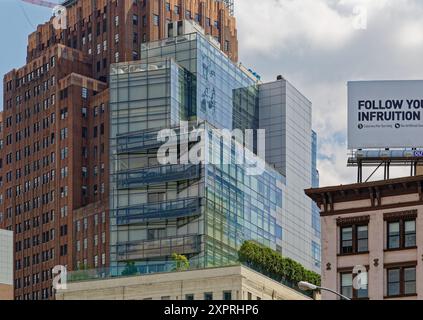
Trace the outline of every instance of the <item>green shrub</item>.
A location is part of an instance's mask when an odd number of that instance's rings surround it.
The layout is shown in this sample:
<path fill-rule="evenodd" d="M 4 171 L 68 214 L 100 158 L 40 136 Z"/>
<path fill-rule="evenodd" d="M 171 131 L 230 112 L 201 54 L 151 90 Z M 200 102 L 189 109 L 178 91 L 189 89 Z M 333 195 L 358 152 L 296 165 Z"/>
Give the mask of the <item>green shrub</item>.
<path fill-rule="evenodd" d="M 243 244 L 238 253 L 240 262 L 251 266 L 261 272 L 267 274 L 269 274 L 281 280 L 285 280 L 296 284 L 300 281 L 305 281 L 320 286 L 321 280 L 320 275 L 312 271 L 306 269 L 299 263 L 289 258 L 284 257 L 277 252 L 267 247 L 261 245 L 253 241 L 245 241 Z"/>
<path fill-rule="evenodd" d="M 189 261 L 186 256 L 177 254 L 178 253 L 175 253 L 172 255 L 172 259 L 175 263 L 175 267 L 173 271 L 181 271 L 188 270 L 190 267 L 190 265 Z"/>

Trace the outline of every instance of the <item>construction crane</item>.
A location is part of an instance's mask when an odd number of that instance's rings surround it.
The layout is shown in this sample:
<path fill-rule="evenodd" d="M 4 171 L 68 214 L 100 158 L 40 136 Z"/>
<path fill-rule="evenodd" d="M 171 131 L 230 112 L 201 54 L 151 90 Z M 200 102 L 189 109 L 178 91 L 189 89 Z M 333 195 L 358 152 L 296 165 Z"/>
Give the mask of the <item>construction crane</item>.
<path fill-rule="evenodd" d="M 49 1 L 39 0 L 21 0 L 21 1 L 35 5 L 51 8 L 53 9 L 54 8 L 60 4 L 58 3 L 54 3 Z"/>

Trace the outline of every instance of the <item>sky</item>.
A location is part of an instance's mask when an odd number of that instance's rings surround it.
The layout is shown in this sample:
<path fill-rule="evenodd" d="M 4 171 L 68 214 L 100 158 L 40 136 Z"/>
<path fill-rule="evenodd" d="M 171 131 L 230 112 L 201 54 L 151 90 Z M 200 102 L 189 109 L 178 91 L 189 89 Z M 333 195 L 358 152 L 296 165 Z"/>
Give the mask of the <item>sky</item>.
<path fill-rule="evenodd" d="M 347 122 L 347 94 L 346 83 L 352 80 L 423 79 L 423 0 L 235 0 L 235 14 L 237 18 L 240 61 L 245 65 L 253 69 L 262 76 L 263 81 L 273 81 L 280 73 L 304 94 L 313 104 L 313 129 L 318 133 L 319 141 L 318 166 L 321 186 L 353 183 L 356 179 L 356 169 L 346 167 L 348 153 L 346 144 Z M 49 9 L 26 4 L 19 0 L 0 0 L 0 29 L 1 41 L 6 44 L 0 54 L 0 74 L 4 74 L 12 69 L 25 65 L 27 37 L 30 32 L 35 30 L 36 25 L 47 21 L 51 14 Z M 409 169 L 393 172 L 394 177 L 408 174 Z M 373 178 L 377 179 L 381 176 L 376 174 Z"/>

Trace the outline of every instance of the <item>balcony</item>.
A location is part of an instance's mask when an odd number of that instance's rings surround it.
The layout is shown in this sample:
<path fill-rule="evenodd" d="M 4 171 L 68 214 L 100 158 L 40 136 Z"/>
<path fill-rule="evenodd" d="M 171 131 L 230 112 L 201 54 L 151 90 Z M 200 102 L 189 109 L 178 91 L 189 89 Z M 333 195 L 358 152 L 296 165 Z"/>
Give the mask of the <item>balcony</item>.
<path fill-rule="evenodd" d="M 124 189 L 137 188 L 153 184 L 184 180 L 200 179 L 200 166 L 191 164 L 187 165 L 165 165 L 156 167 L 117 173 L 117 189 Z"/>
<path fill-rule="evenodd" d="M 128 136 L 117 137 L 117 153 L 120 154 L 141 152 L 146 150 L 153 149 L 158 149 L 164 143 L 157 140 L 158 132 L 154 131 L 155 132 L 141 132 L 136 134 L 132 134 Z"/>
<path fill-rule="evenodd" d="M 201 214 L 201 202 L 202 198 L 198 197 L 191 198 L 155 203 L 149 203 L 134 207 L 123 208 L 115 210 L 112 213 L 117 220 L 116 224 L 120 226 L 125 225 L 141 224 L 155 220 L 172 219 L 197 216 Z"/>
<path fill-rule="evenodd" d="M 117 149 L 117 154 L 137 153 L 152 149 L 158 149 L 165 143 L 158 140 L 159 131 L 156 130 L 152 131 L 147 131 L 143 130 L 145 131 L 133 132 L 127 135 L 118 136 L 116 141 Z M 177 133 L 178 141 L 182 139 L 191 143 L 197 143 L 197 141 L 190 141 L 189 138 L 189 133 L 179 133 L 178 128 L 174 128 L 175 132 Z M 166 141 L 167 145 L 171 144 L 171 141 Z M 175 142 L 174 147 L 177 147 L 177 142 Z"/>
<path fill-rule="evenodd" d="M 156 240 L 148 240 L 136 242 L 131 242 L 117 245 L 117 258 L 119 262 L 126 261 L 147 259 L 163 257 L 168 257 L 175 253 L 179 254 L 188 255 L 197 254 L 201 252 L 201 235 L 185 235 L 187 236 L 172 237 Z"/>

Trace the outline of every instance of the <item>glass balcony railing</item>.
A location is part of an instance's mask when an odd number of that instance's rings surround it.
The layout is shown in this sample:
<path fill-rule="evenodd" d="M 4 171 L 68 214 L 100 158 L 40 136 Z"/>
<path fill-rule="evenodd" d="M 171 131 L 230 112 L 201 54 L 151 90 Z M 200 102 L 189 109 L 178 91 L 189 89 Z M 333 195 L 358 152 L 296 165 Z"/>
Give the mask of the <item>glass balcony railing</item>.
<path fill-rule="evenodd" d="M 117 245 L 117 257 L 118 261 L 126 261 L 147 259 L 163 257 L 169 257 L 174 253 L 186 255 L 190 255 L 200 253 L 201 249 L 201 235 L 184 235 L 186 236 L 172 237 L 155 240 L 149 240 L 125 243 Z"/>
<path fill-rule="evenodd" d="M 134 207 L 123 208 L 112 210 L 112 214 L 117 220 L 117 225 L 128 225 L 145 223 L 154 220 L 190 217 L 196 216 L 201 214 L 201 207 L 202 197 L 194 197 L 192 198 L 187 198 L 179 200 L 174 200 L 156 203 L 149 203 Z"/>
<path fill-rule="evenodd" d="M 160 183 L 183 180 L 191 180 L 200 178 L 200 166 L 198 165 L 188 164 L 190 165 L 165 165 L 143 169 L 117 173 L 117 189 L 125 189 L 136 188 L 156 183 Z"/>
<path fill-rule="evenodd" d="M 124 153 L 130 153 L 139 152 L 150 149 L 160 148 L 163 142 L 157 140 L 157 136 L 158 136 L 156 131 L 152 132 L 144 132 L 128 136 L 118 137 L 117 140 L 117 151 L 119 154 Z"/>
<path fill-rule="evenodd" d="M 159 131 L 157 130 L 145 130 L 136 132 L 132 132 L 128 134 L 117 136 L 116 141 L 117 154 L 134 153 L 141 152 L 146 150 L 153 149 L 158 149 L 165 143 L 158 140 Z M 175 127 L 174 129 L 178 137 L 178 141 L 182 140 L 184 141 L 188 141 L 188 143 L 195 143 L 198 141 L 190 141 L 190 137 L 189 133 L 180 133 L 178 128 Z M 172 141 L 166 141 L 168 146 Z M 175 141 L 175 147 L 177 147 L 177 141 Z"/>
<path fill-rule="evenodd" d="M 94 269 L 82 268 L 80 270 L 70 271 L 67 274 L 67 282 L 77 282 L 94 280 L 99 279 L 108 279 L 124 277 L 139 276 L 143 276 L 151 274 L 185 271 L 201 270 L 204 269 L 204 265 L 198 262 L 197 258 L 189 259 L 189 267 L 178 267 L 178 264 L 174 261 L 153 260 L 143 261 L 136 261 L 134 267 L 127 263 L 122 263 L 122 266 L 99 268 Z M 229 264 L 226 266 L 233 266 L 237 264 Z"/>

